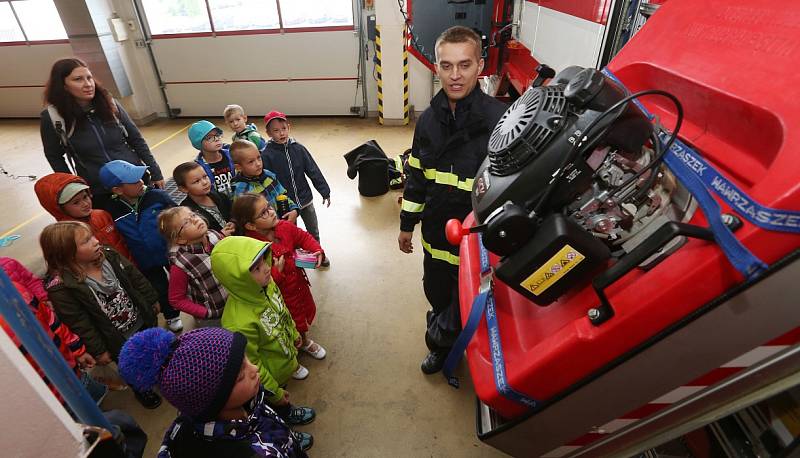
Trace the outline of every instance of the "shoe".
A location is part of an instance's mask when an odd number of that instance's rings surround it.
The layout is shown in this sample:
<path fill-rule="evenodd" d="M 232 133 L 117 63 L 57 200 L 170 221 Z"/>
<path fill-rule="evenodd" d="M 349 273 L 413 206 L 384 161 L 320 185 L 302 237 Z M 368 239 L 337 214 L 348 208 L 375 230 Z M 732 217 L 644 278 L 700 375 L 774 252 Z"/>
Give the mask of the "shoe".
<path fill-rule="evenodd" d="M 177 333 L 183 330 L 183 325 L 180 317 L 176 317 L 176 318 L 167 319 L 166 322 L 167 326 L 169 330 L 175 333 Z"/>
<path fill-rule="evenodd" d="M 432 351 L 426 356 L 421 365 L 422 372 L 429 375 L 438 372 L 442 369 L 446 359 L 448 352 L 446 351 L 436 350 L 438 351 Z"/>
<path fill-rule="evenodd" d="M 302 451 L 307 451 L 312 447 L 314 442 L 313 437 L 311 434 L 303 432 L 292 432 L 293 438 L 299 445 Z"/>
<path fill-rule="evenodd" d="M 296 369 L 292 374 L 292 378 L 298 380 L 303 380 L 307 378 L 309 374 L 309 373 L 308 369 L 303 366 L 299 364 L 298 363 L 298 367 Z"/>
<path fill-rule="evenodd" d="M 322 346 L 310 339 L 307 339 L 308 344 L 300 347 L 300 350 L 310 355 L 317 360 L 321 360 L 325 358 L 327 353 L 325 349 Z M 311 352 L 311 348 L 316 345 L 316 350 Z"/>
<path fill-rule="evenodd" d="M 148 409 L 155 409 L 161 405 L 162 401 L 161 397 L 158 394 L 151 390 L 139 392 L 133 391 L 136 398 L 142 406 Z"/>
<path fill-rule="evenodd" d="M 305 425 L 310 423 L 314 421 L 316 414 L 313 408 L 307 407 L 291 407 L 289 414 L 285 420 L 291 425 Z"/>
<path fill-rule="evenodd" d="M 320 265 L 320 267 L 330 267 L 330 260 L 329 260 L 326 255 Z"/>

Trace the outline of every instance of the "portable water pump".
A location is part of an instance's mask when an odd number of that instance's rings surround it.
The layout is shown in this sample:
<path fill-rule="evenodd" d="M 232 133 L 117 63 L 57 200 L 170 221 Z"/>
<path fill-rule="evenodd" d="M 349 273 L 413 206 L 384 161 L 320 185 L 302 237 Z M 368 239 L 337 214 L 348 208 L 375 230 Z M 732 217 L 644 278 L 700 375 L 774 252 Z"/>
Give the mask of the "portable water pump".
<path fill-rule="evenodd" d="M 488 156 L 477 173 L 472 195 L 473 209 L 487 249 L 503 258 L 495 270 L 497 277 L 538 305 L 548 305 L 573 287 L 586 283 L 613 258 L 619 259 L 632 251 L 667 222 L 688 220 L 695 208 L 692 198 L 662 163 L 663 147 L 656 135 L 656 127 L 634 104 L 623 88 L 597 70 L 570 66 L 559 73 L 545 86 L 531 87 L 511 105 L 495 127 L 488 142 Z M 681 237 L 639 265 L 650 266 L 686 240 Z"/>

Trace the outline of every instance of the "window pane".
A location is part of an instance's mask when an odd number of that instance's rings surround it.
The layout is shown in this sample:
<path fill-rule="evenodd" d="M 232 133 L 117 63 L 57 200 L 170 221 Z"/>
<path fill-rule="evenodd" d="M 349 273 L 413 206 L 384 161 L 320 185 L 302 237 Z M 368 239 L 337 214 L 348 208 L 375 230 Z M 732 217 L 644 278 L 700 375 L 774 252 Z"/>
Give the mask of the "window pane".
<path fill-rule="evenodd" d="M 9 4 L 5 2 L 0 2 L 0 42 L 24 41 L 24 37 L 20 29 Z"/>
<path fill-rule="evenodd" d="M 279 25 L 276 0 L 209 0 L 215 31 L 266 29 L 278 29 Z"/>
<path fill-rule="evenodd" d="M 205 32 L 210 32 L 211 30 L 208 18 L 208 14 L 204 0 L 143 0 L 142 4 L 144 8 L 151 34 L 171 34 Z"/>
<path fill-rule="evenodd" d="M 284 28 L 313 27 L 342 26 L 353 25 L 352 0 L 281 0 L 280 7 Z"/>
<path fill-rule="evenodd" d="M 18 16 L 27 37 L 29 41 L 67 39 L 67 35 L 57 10 L 52 0 L 27 0 L 25 1 L 14 1 L 13 6 Z"/>

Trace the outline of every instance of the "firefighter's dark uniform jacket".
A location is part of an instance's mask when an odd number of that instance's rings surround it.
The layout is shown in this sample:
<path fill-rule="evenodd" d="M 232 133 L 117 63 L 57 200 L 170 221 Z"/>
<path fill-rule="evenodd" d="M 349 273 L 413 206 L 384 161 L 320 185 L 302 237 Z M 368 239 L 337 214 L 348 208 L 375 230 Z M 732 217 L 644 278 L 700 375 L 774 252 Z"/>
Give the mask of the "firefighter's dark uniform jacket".
<path fill-rule="evenodd" d="M 441 89 L 431 100 L 430 107 L 423 112 L 416 124 L 408 170 L 408 179 L 405 187 L 401 214 L 401 231 L 411 232 L 416 224 L 422 219 L 422 245 L 427 257 L 458 266 L 458 247 L 448 243 L 445 236 L 445 223 L 454 217 L 462 221 L 471 211 L 471 193 L 474 176 L 486 156 L 489 136 L 507 107 L 503 103 L 484 93 L 477 85 L 470 94 L 457 102 L 455 112 L 451 111 L 445 91 Z"/>

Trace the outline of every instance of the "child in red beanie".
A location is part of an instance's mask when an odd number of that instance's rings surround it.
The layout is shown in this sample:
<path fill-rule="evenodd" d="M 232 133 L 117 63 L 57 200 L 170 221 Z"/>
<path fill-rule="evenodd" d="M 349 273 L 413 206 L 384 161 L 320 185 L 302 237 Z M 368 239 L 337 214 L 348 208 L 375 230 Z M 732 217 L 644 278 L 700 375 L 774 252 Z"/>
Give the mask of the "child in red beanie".
<path fill-rule="evenodd" d="M 158 458 L 239 456 L 306 457 L 305 451 L 313 445 L 313 437 L 306 433 L 293 432 L 266 403 L 267 393 L 260 384 L 258 370 L 245 356 L 246 339 L 243 335 L 220 328 L 203 328 L 194 330 L 177 337 L 162 328 L 153 328 L 135 334 L 125 344 L 119 357 L 119 371 L 123 378 L 137 390 L 146 390 L 157 384 L 163 396 L 178 409 L 180 415 L 166 432 Z"/>

